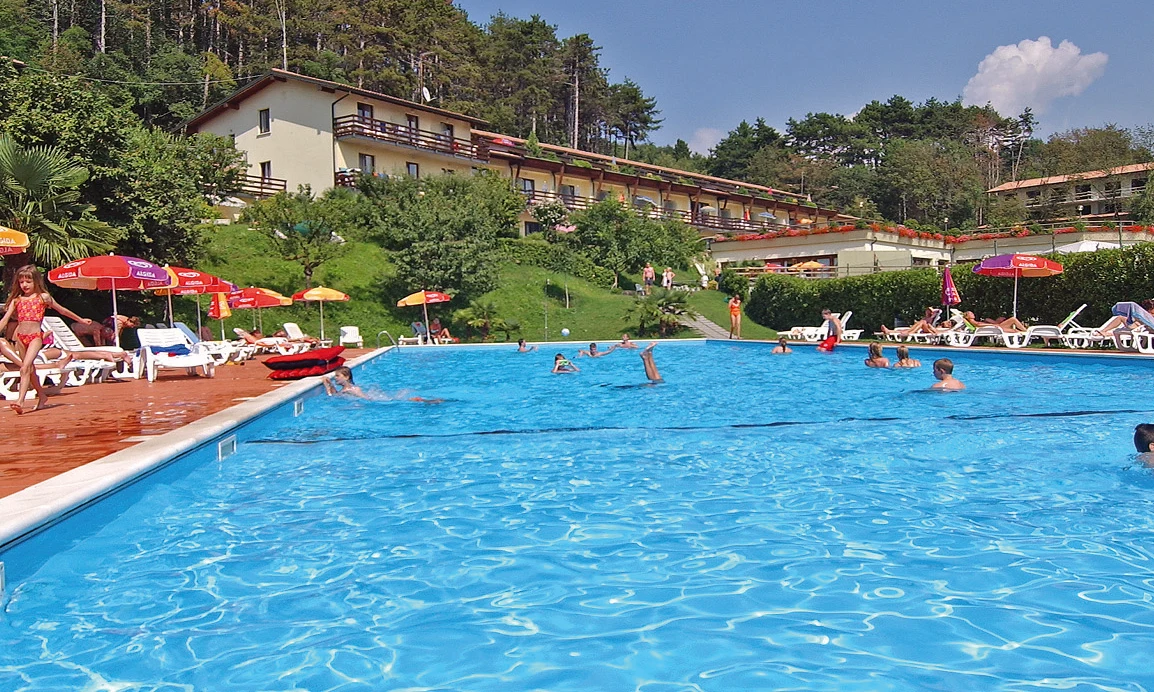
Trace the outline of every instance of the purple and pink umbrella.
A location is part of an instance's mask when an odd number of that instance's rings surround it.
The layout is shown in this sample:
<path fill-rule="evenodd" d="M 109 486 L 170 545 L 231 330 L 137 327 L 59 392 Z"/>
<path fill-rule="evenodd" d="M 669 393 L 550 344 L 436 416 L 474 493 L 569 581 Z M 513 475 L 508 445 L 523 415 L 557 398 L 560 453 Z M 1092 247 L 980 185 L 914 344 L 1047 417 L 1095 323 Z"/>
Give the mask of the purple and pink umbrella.
<path fill-rule="evenodd" d="M 113 316 L 117 314 L 116 290 L 129 290 L 136 291 L 167 287 L 172 279 L 163 267 L 139 258 L 114 255 L 102 255 L 73 261 L 50 271 L 48 275 L 49 281 L 61 287 L 88 290 L 111 290 Z M 116 347 L 120 345 L 120 329 L 114 331 Z"/>
<path fill-rule="evenodd" d="M 1019 254 L 1006 254 L 987 258 L 973 268 L 973 273 L 989 276 L 1008 278 L 1014 278 L 1013 314 L 1016 318 L 1016 308 L 1018 289 L 1018 279 L 1022 277 L 1043 277 L 1052 276 L 1063 272 L 1063 266 L 1055 261 L 1031 255 Z"/>

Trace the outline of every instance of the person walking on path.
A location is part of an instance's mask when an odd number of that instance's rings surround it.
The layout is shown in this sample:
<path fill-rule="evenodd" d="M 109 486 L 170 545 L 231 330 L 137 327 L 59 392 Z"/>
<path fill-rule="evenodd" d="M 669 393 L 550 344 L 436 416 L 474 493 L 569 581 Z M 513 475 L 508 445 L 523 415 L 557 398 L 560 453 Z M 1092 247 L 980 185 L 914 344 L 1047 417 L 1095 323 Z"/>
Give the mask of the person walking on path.
<path fill-rule="evenodd" d="M 740 339 L 741 335 L 742 302 L 740 296 L 735 294 L 731 298 L 728 303 L 730 318 L 730 326 L 729 339 L 735 338 Z"/>

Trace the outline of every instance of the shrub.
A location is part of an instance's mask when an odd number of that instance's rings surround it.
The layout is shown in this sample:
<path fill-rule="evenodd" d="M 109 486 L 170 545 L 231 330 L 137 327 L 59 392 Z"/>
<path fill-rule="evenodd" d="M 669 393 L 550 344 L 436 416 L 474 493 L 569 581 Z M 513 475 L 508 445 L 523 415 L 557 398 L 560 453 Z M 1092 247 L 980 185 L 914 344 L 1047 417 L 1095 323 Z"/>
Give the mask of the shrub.
<path fill-rule="evenodd" d="M 759 277 L 745 310 L 752 320 L 764 326 L 781 330 L 800 324 L 816 324 L 823 306 L 837 312 L 854 311 L 850 327 L 875 331 L 883 324 L 892 325 L 895 314 L 910 320 L 918 318 L 926 306 L 939 304 L 941 277 L 934 269 L 919 269 L 826 280 L 810 280 L 772 274 Z M 1058 256 L 1066 271 L 1058 276 L 1020 279 L 1018 293 L 1018 317 L 1046 324 L 1057 324 L 1082 303 L 1088 303 L 1078 322 L 1097 325 L 1109 318 L 1113 303 L 1154 297 L 1154 244 L 1143 243 L 1128 248 Z M 1007 316 L 1012 312 L 1013 280 L 976 275 L 972 271 L 973 263 L 955 266 L 952 273 L 963 302 L 961 309 L 971 310 L 981 317 Z"/>
<path fill-rule="evenodd" d="M 578 277 L 602 287 L 609 287 L 613 285 L 613 273 L 609 270 L 598 266 L 587 257 L 566 247 L 532 239 L 501 239 L 498 244 L 501 255 L 512 261 Z"/>
<path fill-rule="evenodd" d="M 742 276 L 732 269 L 725 269 L 721 273 L 717 280 L 718 290 L 728 295 L 740 295 L 744 301 L 748 297 L 749 287 L 749 280 Z"/>

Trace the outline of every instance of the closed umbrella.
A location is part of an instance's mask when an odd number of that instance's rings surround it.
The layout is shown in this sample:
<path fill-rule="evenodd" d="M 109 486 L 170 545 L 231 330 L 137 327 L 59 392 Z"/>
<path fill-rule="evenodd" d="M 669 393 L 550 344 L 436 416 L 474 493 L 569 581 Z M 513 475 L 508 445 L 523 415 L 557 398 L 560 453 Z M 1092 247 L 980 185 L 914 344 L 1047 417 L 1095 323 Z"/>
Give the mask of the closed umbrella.
<path fill-rule="evenodd" d="M 941 305 L 943 306 L 942 319 L 945 319 L 949 306 L 956 305 L 961 303 L 961 296 L 955 285 L 950 268 L 947 266 L 943 272 L 941 296 Z"/>
<path fill-rule="evenodd" d="M 324 321 L 323 306 L 324 302 L 343 302 L 351 299 L 348 295 L 330 288 L 319 286 L 314 288 L 298 292 L 292 295 L 292 299 L 295 301 L 318 302 L 320 309 L 320 339 L 324 341 Z"/>
<path fill-rule="evenodd" d="M 112 309 L 114 321 L 117 314 L 117 290 L 148 290 L 168 286 L 170 278 L 164 268 L 146 260 L 126 256 L 106 255 L 86 258 L 70 262 L 49 272 L 48 277 L 50 282 L 65 288 L 92 290 L 110 290 L 112 294 Z M 120 347 L 120 329 L 115 328 L 115 346 Z"/>
<path fill-rule="evenodd" d="M 987 258 L 973 268 L 973 273 L 989 276 L 1008 278 L 1014 278 L 1013 316 L 1016 317 L 1016 307 L 1018 291 L 1018 280 L 1022 277 L 1046 277 L 1062 273 L 1063 267 L 1060 263 L 1037 256 L 1021 254 L 1006 254 Z"/>
<path fill-rule="evenodd" d="M 224 324 L 224 320 L 231 315 L 231 310 L 228 303 L 228 294 L 223 292 L 213 293 L 210 303 L 208 314 L 210 319 L 220 319 L 221 335 L 221 341 L 227 341 Z"/>
<path fill-rule="evenodd" d="M 444 293 L 429 291 L 420 291 L 407 296 L 399 301 L 396 306 L 401 307 L 419 305 L 423 306 L 425 322 L 426 328 L 429 323 L 428 316 L 427 305 L 445 302 L 449 302 L 452 297 Z"/>

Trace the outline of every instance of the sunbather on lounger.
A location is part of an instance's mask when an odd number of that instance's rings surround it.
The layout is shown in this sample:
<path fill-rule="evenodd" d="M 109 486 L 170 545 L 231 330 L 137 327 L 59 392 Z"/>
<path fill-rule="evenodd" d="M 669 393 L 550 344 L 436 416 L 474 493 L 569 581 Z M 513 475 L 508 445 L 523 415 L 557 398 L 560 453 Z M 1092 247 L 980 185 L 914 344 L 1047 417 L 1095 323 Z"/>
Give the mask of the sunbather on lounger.
<path fill-rule="evenodd" d="M 928 334 L 938 334 L 949 329 L 937 329 L 923 318 L 907 328 L 901 328 L 891 329 L 881 324 L 881 330 L 886 336 L 895 335 L 902 337 L 906 337 L 912 334 L 917 334 L 921 333 Z"/>
<path fill-rule="evenodd" d="M 969 322 L 977 326 L 996 326 L 1001 328 L 1005 331 L 1014 332 L 1023 332 L 1027 331 L 1028 327 L 1015 317 L 1002 318 L 996 319 L 980 319 L 976 317 L 972 311 L 968 311 L 963 314 Z"/>
<path fill-rule="evenodd" d="M 57 348 L 41 349 L 48 363 L 35 363 L 34 367 L 38 369 L 51 369 L 65 367 L 73 358 L 73 354 L 64 352 Z M 0 355 L 6 360 L 0 361 L 0 365 L 11 371 L 18 371 L 22 359 L 16 352 L 11 343 L 0 337 Z"/>

